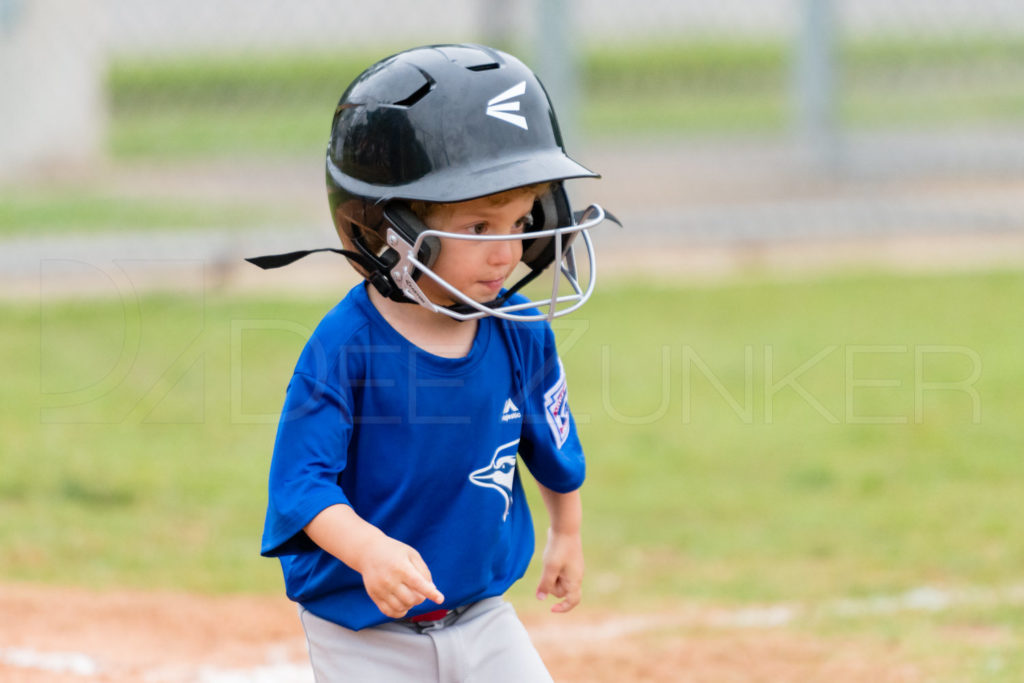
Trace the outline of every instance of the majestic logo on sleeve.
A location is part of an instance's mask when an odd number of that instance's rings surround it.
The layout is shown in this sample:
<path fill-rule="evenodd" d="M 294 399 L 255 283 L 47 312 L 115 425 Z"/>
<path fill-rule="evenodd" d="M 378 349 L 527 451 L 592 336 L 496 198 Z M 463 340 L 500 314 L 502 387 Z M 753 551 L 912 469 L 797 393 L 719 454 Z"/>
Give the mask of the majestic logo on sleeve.
<path fill-rule="evenodd" d="M 528 124 L 526 118 L 519 114 L 509 113 L 520 111 L 521 102 L 512 99 L 524 95 L 526 87 L 525 80 L 519 83 L 489 100 L 486 110 L 486 115 L 490 116 L 514 125 L 528 131 Z"/>
<path fill-rule="evenodd" d="M 473 472 L 469 475 L 469 479 L 472 484 L 498 492 L 502 496 L 505 505 L 503 521 L 507 518 L 512 501 L 512 489 L 515 476 L 517 447 L 519 443 L 519 438 L 497 448 L 489 465 Z"/>
<path fill-rule="evenodd" d="M 567 397 L 567 386 L 565 373 L 561 362 L 559 359 L 559 372 L 557 380 L 544 394 L 545 415 L 555 441 L 559 449 L 563 446 L 569 435 L 570 429 L 570 414 Z"/>

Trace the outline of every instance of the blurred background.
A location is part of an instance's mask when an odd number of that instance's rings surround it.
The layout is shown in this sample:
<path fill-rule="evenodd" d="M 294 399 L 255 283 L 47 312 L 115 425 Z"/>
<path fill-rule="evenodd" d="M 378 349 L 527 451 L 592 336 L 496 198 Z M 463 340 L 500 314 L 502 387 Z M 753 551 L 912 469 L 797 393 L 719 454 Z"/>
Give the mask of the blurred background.
<path fill-rule="evenodd" d="M 3 0 L 0 4 L 0 65 L 5 83 L 0 131 L 0 271 L 7 280 L 37 282 L 40 257 L 85 260 L 155 254 L 215 265 L 217 278 L 246 276 L 238 254 L 332 241 L 319 177 L 331 110 L 347 83 L 371 62 L 415 44 L 472 41 L 495 44 L 519 55 L 542 76 L 559 111 L 570 153 L 604 174 L 605 183 L 575 183 L 580 199 L 599 199 L 623 217 L 630 229 L 605 237 L 626 247 L 686 245 L 684 271 L 795 261 L 808 266 L 847 257 L 927 262 L 970 257 L 1005 258 L 1008 238 L 1016 251 L 1024 210 L 1017 184 L 1024 172 L 1024 8 L 1011 0 L 886 2 L 879 0 L 766 0 L 762 2 L 469 0 L 372 4 L 319 0 L 295 6 L 270 0 L 168 3 L 119 0 Z"/>
<path fill-rule="evenodd" d="M 564 680 L 667 680 L 695 665 L 695 680 L 750 680 L 752 662 L 766 662 L 764 680 L 1024 680 L 1024 537 L 1017 522 L 1024 478 L 1021 386 L 1024 373 L 1024 5 L 1018 0 L 393 0 L 386 2 L 242 0 L 0 0 L 0 355 L 8 361 L 0 395 L 0 614 L 40 615 L 36 632 L 19 620 L 0 618 L 0 679 L 14 648 L 89 630 L 94 611 L 69 603 L 66 628 L 51 628 L 52 608 L 29 609 L 15 600 L 31 585 L 179 591 L 283 597 L 277 563 L 258 557 L 267 470 L 285 383 L 312 327 L 356 280 L 340 257 L 322 253 L 279 271 L 260 272 L 243 257 L 337 244 L 327 209 L 322 167 L 333 109 L 346 85 L 369 64 L 416 44 L 471 41 L 507 48 L 537 71 L 555 103 L 570 154 L 604 179 L 570 183 L 574 202 L 599 201 L 626 225 L 594 230 L 601 282 L 587 308 L 555 324 L 588 457 L 586 512 L 589 592 L 581 615 L 659 612 L 658 620 L 633 620 L 636 638 L 585 631 L 570 653 L 547 641 Z M 175 620 L 152 649 L 181 670 L 178 644 L 194 630 Z M 131 651 L 112 636 L 95 653 L 97 671 Z M 161 678 L 138 666 L 119 680 L 214 680 L 190 674 Z M 529 618 L 533 573 L 510 594 Z"/>

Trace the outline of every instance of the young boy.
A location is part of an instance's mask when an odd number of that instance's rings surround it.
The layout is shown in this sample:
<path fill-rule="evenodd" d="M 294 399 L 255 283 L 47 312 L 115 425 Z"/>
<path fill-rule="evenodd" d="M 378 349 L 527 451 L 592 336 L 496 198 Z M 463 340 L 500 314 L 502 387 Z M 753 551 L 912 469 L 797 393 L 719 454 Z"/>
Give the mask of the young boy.
<path fill-rule="evenodd" d="M 533 73 L 513 56 L 481 46 L 446 45 L 412 49 L 379 62 L 360 75 L 344 93 L 335 114 L 326 162 L 329 202 L 346 258 L 366 280 L 325 316 L 304 349 L 287 390 L 272 460 L 262 554 L 280 558 L 289 597 L 298 603 L 317 680 L 445 681 L 449 680 L 542 681 L 551 679 L 503 593 L 524 574 L 533 552 L 533 527 L 517 465 L 520 458 L 536 481 L 551 520 L 537 597 L 556 596 L 555 612 L 569 612 L 580 600 L 584 564 L 580 531 L 584 458 L 567 401 L 566 381 L 548 321 L 582 306 L 593 288 L 593 255 L 587 230 L 605 217 L 599 206 L 574 217 L 561 181 L 595 175 L 566 156 L 550 102 Z M 517 292 L 553 263 L 551 298 L 534 303 Z M 578 284 L 572 243 L 581 234 L 591 263 L 588 287 Z M 265 268 L 285 265 L 309 251 L 252 260 Z M 507 290 L 504 285 L 518 265 L 525 274 Z M 557 294 L 563 277 L 573 292 Z"/>

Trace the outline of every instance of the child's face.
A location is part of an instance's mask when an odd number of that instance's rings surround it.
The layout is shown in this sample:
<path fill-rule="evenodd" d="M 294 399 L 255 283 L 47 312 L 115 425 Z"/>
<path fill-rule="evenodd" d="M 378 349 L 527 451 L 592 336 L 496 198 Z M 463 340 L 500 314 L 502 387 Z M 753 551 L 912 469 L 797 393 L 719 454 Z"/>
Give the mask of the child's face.
<path fill-rule="evenodd" d="M 475 301 L 486 302 L 497 297 L 504 283 L 522 258 L 522 241 L 518 239 L 487 241 L 477 241 L 442 238 L 440 253 L 431 270 Z M 525 191 L 512 191 L 501 194 L 458 203 L 434 206 L 424 221 L 429 228 L 452 233 L 472 235 L 519 235 L 525 230 L 534 201 L 534 193 Z M 419 287 L 433 302 L 442 305 L 458 303 L 455 298 L 427 276 L 420 276 Z"/>

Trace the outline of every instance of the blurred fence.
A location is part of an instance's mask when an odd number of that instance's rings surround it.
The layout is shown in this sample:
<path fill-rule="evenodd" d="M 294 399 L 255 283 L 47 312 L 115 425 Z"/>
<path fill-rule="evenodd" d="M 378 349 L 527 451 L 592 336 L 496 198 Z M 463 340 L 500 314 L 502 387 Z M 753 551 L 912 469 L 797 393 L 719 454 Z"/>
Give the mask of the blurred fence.
<path fill-rule="evenodd" d="M 240 0 L 75 0 L 91 21 L 54 0 L 0 0 L 0 74 L 39 72 L 41 65 L 17 60 L 59 60 L 69 52 L 102 50 L 103 60 L 92 59 L 107 111 L 97 117 L 103 157 L 115 167 L 186 168 L 191 178 L 205 178 L 199 168 L 216 168 L 215 178 L 226 179 L 228 166 L 248 175 L 271 167 L 312 169 L 301 180 L 316 182 L 331 111 L 345 85 L 371 61 L 414 44 L 470 41 L 491 43 L 518 53 L 542 75 L 559 110 L 573 151 L 606 173 L 602 191 L 625 206 L 624 215 L 642 234 L 700 241 L 749 241 L 839 233 L 944 230 L 1024 231 L 1024 202 L 1005 186 L 1024 177 L 1024 8 L 1020 0 L 784 0 L 699 2 L 695 0 L 398 0 L 383 2 Z M 60 109 L 66 128 L 76 107 L 51 95 L 0 104 L 4 122 L 43 120 L 22 106 Z M 50 28 L 30 52 L 13 52 L 22 19 L 46 6 Z M 264 201 L 271 182 L 257 185 Z M 933 182 L 926 192 L 908 184 Z M 979 182 L 996 194 L 978 193 Z"/>
<path fill-rule="evenodd" d="M 336 99 L 351 76 L 371 61 L 414 44 L 478 40 L 516 51 L 545 77 L 563 73 L 550 88 L 578 120 L 588 139 L 617 139 L 647 136 L 694 138 L 788 134 L 827 122 L 830 134 L 896 130 L 929 131 L 1016 132 L 1024 128 L 1024 4 L 1013 0 L 883 2 L 879 0 L 785 0 L 697 2 L 693 0 L 642 0 L 630 3 L 601 0 L 396 0 L 381 3 L 260 0 L 178 0 L 74 0 L 75 11 L 54 0 L 0 0 L 0 45 L 13 41 L 24 18 L 45 7 L 50 31 L 37 36 L 41 44 L 19 71 L 40 72 L 41 61 L 105 48 L 106 61 L 89 60 L 104 81 L 110 112 L 109 144 L 114 157 L 171 154 L 153 139 L 172 114 L 195 130 L 191 140 L 177 140 L 180 156 L 233 152 L 246 144 L 217 129 L 219 106 L 233 117 L 257 104 L 263 112 L 293 117 L 290 125 L 265 116 L 264 129 L 245 130 L 255 151 L 294 151 L 323 137 L 323 123 L 304 129 L 315 108 Z M 13 72 L 19 54 L 3 58 Z M 586 104 L 577 110 L 568 100 L 571 96 Z M 293 131 L 286 140 L 274 125 Z"/>

